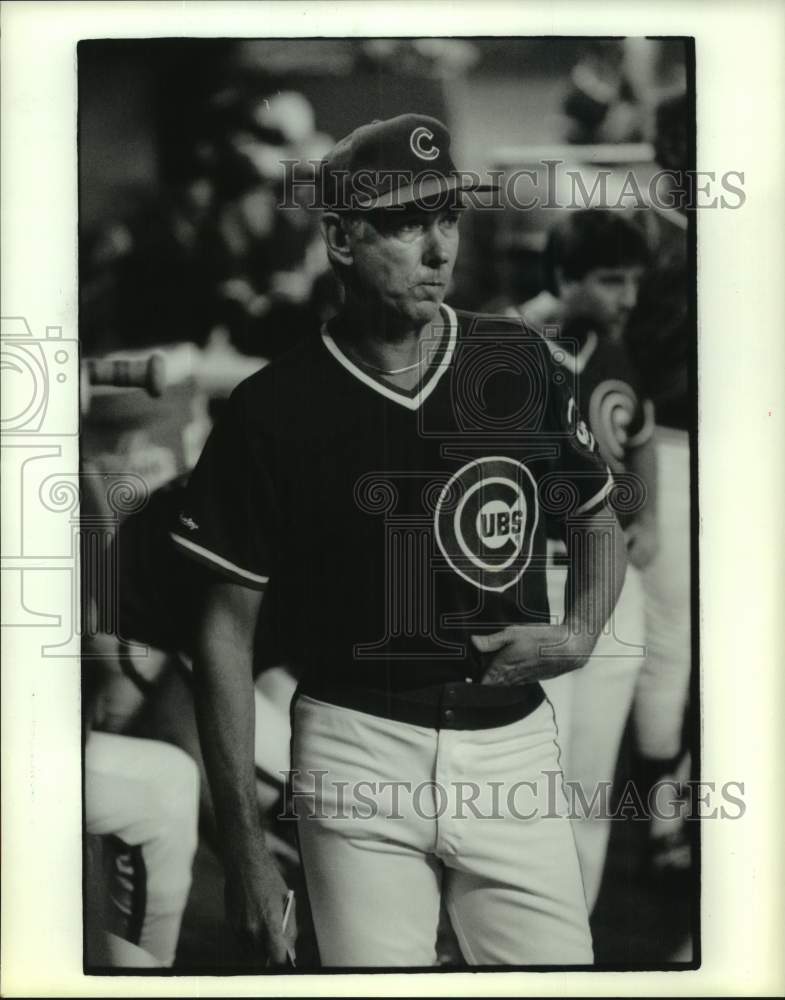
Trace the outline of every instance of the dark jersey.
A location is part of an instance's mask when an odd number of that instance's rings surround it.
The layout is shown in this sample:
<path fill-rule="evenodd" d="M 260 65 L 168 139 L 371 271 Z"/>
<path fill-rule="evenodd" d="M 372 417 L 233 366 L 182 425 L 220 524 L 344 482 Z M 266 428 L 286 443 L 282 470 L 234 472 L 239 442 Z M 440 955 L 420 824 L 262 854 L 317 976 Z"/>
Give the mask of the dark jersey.
<path fill-rule="evenodd" d="M 686 219 L 676 211 L 651 214 L 657 230 L 656 264 L 644 275 L 637 303 L 626 332 L 626 338 L 656 409 L 658 425 L 685 430 L 691 426 L 690 403 L 690 355 L 696 336 L 694 316 L 689 307 L 689 276 Z"/>
<path fill-rule="evenodd" d="M 207 563 L 199 565 L 185 555 L 184 546 L 173 544 L 171 534 L 172 524 L 186 504 L 187 490 L 183 475 L 152 493 L 146 506 L 126 517 L 111 543 L 111 558 L 119 569 L 118 605 L 119 619 L 119 635 L 125 640 L 145 643 L 168 652 L 193 656 L 196 634 L 196 618 L 202 606 L 205 590 L 214 577 Z M 270 603 L 265 601 L 257 630 L 253 672 L 282 661 L 273 641 L 269 620 Z"/>
<path fill-rule="evenodd" d="M 642 388 L 641 380 L 624 343 L 601 337 L 589 329 L 567 326 L 562 337 L 547 339 L 554 361 L 566 370 L 579 409 L 596 440 L 600 453 L 615 474 L 625 470 L 630 449 L 640 446 L 650 438 L 654 429 L 654 407 Z"/>
<path fill-rule="evenodd" d="M 342 352 L 325 327 L 321 338 L 304 343 L 237 387 L 190 478 L 188 496 L 171 537 L 184 551 L 241 584 L 267 588 L 279 641 L 291 664 L 321 678 L 379 688 L 402 689 L 480 678 L 483 668 L 468 637 L 509 625 L 549 620 L 544 573 L 547 516 L 588 516 L 603 507 L 613 482 L 542 338 L 511 319 L 458 313 L 445 306 L 432 343 L 424 344 L 424 376 L 417 386 L 407 391 L 358 367 Z"/>
<path fill-rule="evenodd" d="M 643 499 L 640 480 L 628 470 L 629 452 L 649 440 L 654 432 L 654 407 L 650 400 L 646 399 L 637 370 L 630 357 L 625 343 L 598 334 L 583 324 L 567 325 L 560 337 L 546 339 L 554 361 L 564 369 L 579 410 L 584 415 L 601 455 L 609 465 L 616 485 L 610 501 L 622 525 L 626 525 L 633 520 L 640 509 Z"/>
<path fill-rule="evenodd" d="M 207 572 L 182 557 L 180 548 L 173 546 L 169 534 L 173 519 L 181 509 L 185 492 L 184 477 L 179 477 L 153 493 L 145 507 L 126 518 L 113 541 L 113 548 L 120 573 L 119 602 L 120 635 L 127 640 L 147 643 L 159 649 L 171 652 L 192 652 L 195 611 L 199 606 Z"/>

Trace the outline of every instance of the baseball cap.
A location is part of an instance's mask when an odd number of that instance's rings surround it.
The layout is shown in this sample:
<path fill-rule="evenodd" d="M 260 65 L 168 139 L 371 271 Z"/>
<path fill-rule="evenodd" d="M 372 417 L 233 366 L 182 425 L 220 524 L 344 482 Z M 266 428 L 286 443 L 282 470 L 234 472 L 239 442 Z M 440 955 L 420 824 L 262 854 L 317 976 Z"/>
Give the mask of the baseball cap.
<path fill-rule="evenodd" d="M 385 120 L 376 120 L 357 128 L 338 142 L 322 161 L 320 171 L 321 207 L 327 210 L 390 208 L 437 198 L 449 192 L 495 190 L 496 184 L 481 184 L 478 175 L 459 172 L 452 159 L 450 151 L 450 133 L 444 124 L 435 118 L 419 114 L 407 113 Z"/>

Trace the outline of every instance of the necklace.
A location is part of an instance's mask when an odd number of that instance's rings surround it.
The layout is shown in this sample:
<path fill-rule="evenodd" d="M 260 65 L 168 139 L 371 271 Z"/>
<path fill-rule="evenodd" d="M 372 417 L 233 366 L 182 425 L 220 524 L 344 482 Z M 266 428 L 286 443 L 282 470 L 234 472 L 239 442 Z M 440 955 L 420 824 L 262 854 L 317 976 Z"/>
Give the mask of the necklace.
<path fill-rule="evenodd" d="M 412 364 L 400 368 L 392 369 L 384 369 L 371 364 L 361 358 L 353 349 L 347 352 L 354 361 L 363 367 L 378 374 L 385 375 L 396 375 L 411 371 L 419 367 L 422 363 L 422 358 Z"/>
<path fill-rule="evenodd" d="M 413 370 L 421 365 L 422 359 L 410 365 L 391 370 L 379 368 L 368 363 L 355 356 L 355 359 L 364 367 L 379 374 L 386 375 L 395 375 L 404 373 Z"/>
<path fill-rule="evenodd" d="M 416 362 L 399 368 L 391 369 L 385 369 L 374 365 L 362 359 L 353 348 L 347 349 L 348 345 L 342 349 L 351 359 L 364 368 L 377 374 L 387 376 L 399 375 L 416 369 L 420 367 L 425 359 L 421 356 Z"/>

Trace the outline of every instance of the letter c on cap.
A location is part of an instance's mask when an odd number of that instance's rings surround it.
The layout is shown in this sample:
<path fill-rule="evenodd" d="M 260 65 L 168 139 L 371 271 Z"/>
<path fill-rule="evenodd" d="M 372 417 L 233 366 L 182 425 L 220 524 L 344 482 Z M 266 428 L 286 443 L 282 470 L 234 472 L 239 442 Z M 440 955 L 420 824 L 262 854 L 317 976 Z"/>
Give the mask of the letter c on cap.
<path fill-rule="evenodd" d="M 428 161 L 435 159 L 439 155 L 440 149 L 433 145 L 427 146 L 423 146 L 423 140 L 431 141 L 434 137 L 434 133 L 425 127 L 421 126 L 412 131 L 410 138 L 410 146 L 414 154 L 421 159 Z"/>

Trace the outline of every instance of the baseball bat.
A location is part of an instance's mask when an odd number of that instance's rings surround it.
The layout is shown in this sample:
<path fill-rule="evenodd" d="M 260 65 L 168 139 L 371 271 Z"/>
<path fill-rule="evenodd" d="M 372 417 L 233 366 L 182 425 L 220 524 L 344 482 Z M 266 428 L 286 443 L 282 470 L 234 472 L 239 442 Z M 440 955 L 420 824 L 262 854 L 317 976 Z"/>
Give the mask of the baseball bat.
<path fill-rule="evenodd" d="M 151 397 L 160 397 L 164 392 L 166 385 L 165 361 L 161 354 L 156 353 L 143 360 L 119 359 L 100 359 L 88 358 L 86 362 L 89 385 L 144 388 Z"/>

